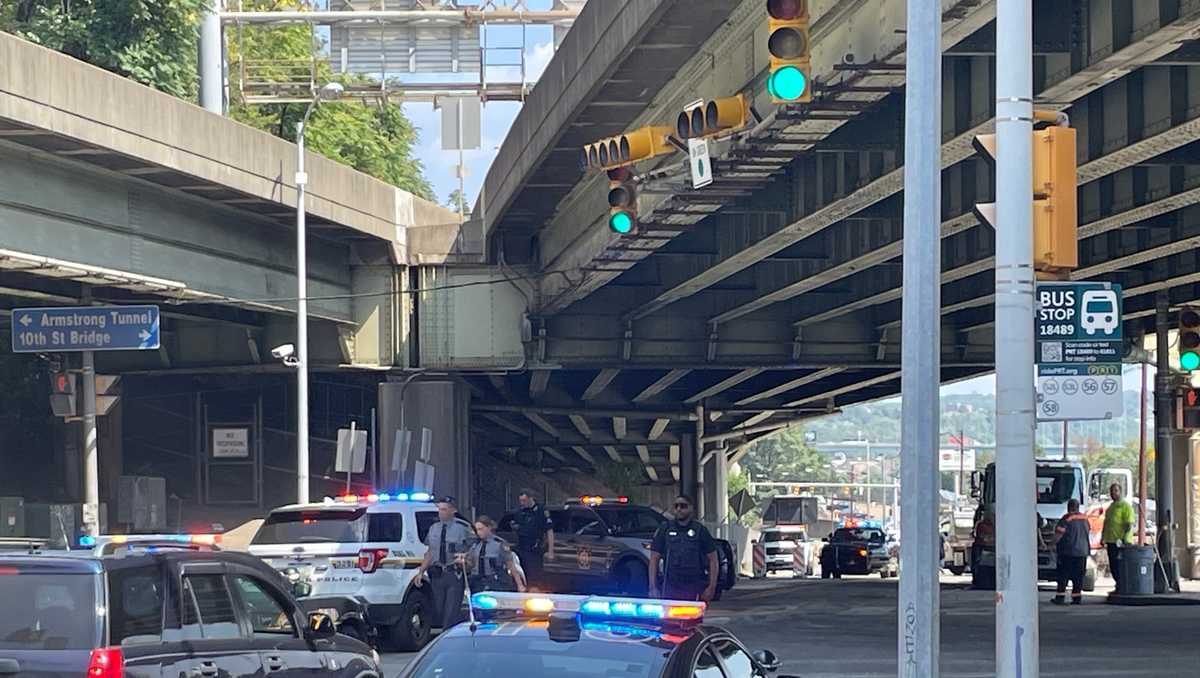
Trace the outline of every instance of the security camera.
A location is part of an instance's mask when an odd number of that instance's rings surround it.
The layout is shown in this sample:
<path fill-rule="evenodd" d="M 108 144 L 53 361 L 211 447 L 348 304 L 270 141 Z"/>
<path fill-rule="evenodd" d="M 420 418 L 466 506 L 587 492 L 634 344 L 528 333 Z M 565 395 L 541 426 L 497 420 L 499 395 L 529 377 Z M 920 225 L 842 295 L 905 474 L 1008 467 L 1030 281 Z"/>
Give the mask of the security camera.
<path fill-rule="evenodd" d="M 289 343 L 274 348 L 270 351 L 273 357 L 280 360 L 285 360 L 292 357 L 295 353 L 295 346 Z"/>

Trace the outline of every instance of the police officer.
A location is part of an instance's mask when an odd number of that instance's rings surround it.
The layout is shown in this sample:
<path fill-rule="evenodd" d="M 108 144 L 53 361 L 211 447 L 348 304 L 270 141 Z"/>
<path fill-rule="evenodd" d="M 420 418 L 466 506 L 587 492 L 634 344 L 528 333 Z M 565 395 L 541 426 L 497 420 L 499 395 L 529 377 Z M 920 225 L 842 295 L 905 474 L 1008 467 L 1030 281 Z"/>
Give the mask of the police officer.
<path fill-rule="evenodd" d="M 684 494 L 674 499 L 673 510 L 674 519 L 661 524 L 653 539 L 649 564 L 650 597 L 654 598 L 661 597 L 672 600 L 698 600 L 711 601 L 715 595 L 719 574 L 719 563 L 714 539 L 705 527 L 692 519 L 692 500 Z M 664 563 L 661 587 L 659 583 L 659 563 Z"/>
<path fill-rule="evenodd" d="M 422 564 L 418 568 L 413 584 L 419 587 L 423 585 L 423 575 L 428 572 L 432 590 L 433 606 L 443 629 L 447 629 L 462 620 L 461 611 L 465 588 L 463 561 L 469 544 L 473 538 L 469 524 L 455 517 L 456 503 L 453 497 L 443 497 L 437 502 L 438 521 L 429 528 L 425 544 L 427 548 Z"/>
<path fill-rule="evenodd" d="M 524 576 L 514 559 L 513 553 L 507 542 L 495 535 L 496 522 L 488 516 L 479 516 L 474 523 L 478 540 L 470 549 L 466 560 L 470 574 L 470 588 L 472 592 L 481 591 L 525 591 Z"/>
<path fill-rule="evenodd" d="M 520 508 L 515 518 L 517 536 L 516 553 L 524 570 L 528 582 L 540 583 L 543 572 L 543 555 L 550 560 L 554 560 L 554 538 L 553 523 L 550 517 L 550 513 L 537 503 L 531 490 L 523 489 L 518 496 Z"/>

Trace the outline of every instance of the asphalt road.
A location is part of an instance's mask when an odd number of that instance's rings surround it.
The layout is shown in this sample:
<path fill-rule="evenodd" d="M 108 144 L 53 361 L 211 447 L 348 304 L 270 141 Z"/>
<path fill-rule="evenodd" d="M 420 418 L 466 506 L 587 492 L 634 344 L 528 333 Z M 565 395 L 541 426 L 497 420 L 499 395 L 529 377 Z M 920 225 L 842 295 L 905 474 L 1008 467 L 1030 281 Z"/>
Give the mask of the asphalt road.
<path fill-rule="evenodd" d="M 891 678 L 896 676 L 897 638 L 897 581 L 849 577 L 841 580 L 810 580 L 772 579 L 743 582 L 721 602 L 711 606 L 707 621 L 729 627 L 753 649 L 772 649 L 785 663 L 780 673 L 812 678 Z M 1195 637 L 1200 628 L 1200 607 L 1118 607 L 1104 604 L 1104 581 L 1095 594 L 1090 595 L 1080 607 L 1059 607 L 1048 603 L 1052 590 L 1043 586 L 1040 622 L 1041 644 L 1041 674 L 1042 678 L 1159 677 L 1200 677 L 1200 644 Z M 969 590 L 966 578 L 947 578 L 942 584 L 942 676 L 949 678 L 981 678 L 994 676 L 994 593 Z M 409 659 L 410 655 L 384 655 L 388 678 L 394 677 Z"/>

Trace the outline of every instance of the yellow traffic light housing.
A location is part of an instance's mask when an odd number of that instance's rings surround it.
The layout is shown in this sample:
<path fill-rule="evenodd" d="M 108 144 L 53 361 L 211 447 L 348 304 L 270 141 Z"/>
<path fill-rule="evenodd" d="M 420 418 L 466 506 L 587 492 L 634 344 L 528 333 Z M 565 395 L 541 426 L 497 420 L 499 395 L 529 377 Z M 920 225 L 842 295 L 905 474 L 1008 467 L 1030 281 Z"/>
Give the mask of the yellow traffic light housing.
<path fill-rule="evenodd" d="M 600 169 L 607 170 L 627 166 L 646 159 L 675 152 L 675 148 L 668 140 L 672 130 L 666 126 L 648 126 L 586 145 L 583 149 L 581 157 L 581 166 L 585 169 Z"/>
<path fill-rule="evenodd" d="M 726 131 L 740 129 L 746 126 L 751 119 L 750 105 L 745 96 L 740 93 L 734 96 L 704 101 L 698 106 L 682 112 L 678 117 L 676 127 L 676 136 L 682 140 L 712 136 Z"/>
<path fill-rule="evenodd" d="M 1070 127 L 1056 125 L 1033 131 L 1032 166 L 1034 269 L 1051 277 L 1058 277 L 1078 267 L 1076 131 Z M 996 158 L 996 135 L 978 135 L 973 141 L 974 148 L 994 167 Z M 992 202 L 975 205 L 974 212 L 981 221 L 995 228 L 995 206 Z"/>
<path fill-rule="evenodd" d="M 769 69 L 767 88 L 773 102 L 779 104 L 804 103 L 812 101 L 812 76 L 810 56 L 811 42 L 808 0 L 767 0 Z"/>
<path fill-rule="evenodd" d="M 610 207 L 608 224 L 611 231 L 620 235 L 632 235 L 637 233 L 637 188 L 633 173 L 627 166 L 608 170 L 609 184 L 608 202 Z"/>

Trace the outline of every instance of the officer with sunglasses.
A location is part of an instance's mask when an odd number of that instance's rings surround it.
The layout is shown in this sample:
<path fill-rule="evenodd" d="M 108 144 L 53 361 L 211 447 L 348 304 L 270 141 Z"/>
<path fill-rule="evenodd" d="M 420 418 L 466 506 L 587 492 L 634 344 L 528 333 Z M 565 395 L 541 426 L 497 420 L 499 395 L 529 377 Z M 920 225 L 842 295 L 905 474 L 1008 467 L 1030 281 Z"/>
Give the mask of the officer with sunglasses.
<path fill-rule="evenodd" d="M 707 529 L 692 518 L 693 503 L 689 497 L 681 495 L 674 500 L 672 513 L 674 517 L 661 525 L 653 538 L 649 563 L 650 585 L 650 597 L 674 600 L 696 600 L 711 601 L 716 593 L 719 574 L 719 563 L 715 541 Z M 663 566 L 660 580 L 660 562 Z"/>

